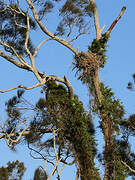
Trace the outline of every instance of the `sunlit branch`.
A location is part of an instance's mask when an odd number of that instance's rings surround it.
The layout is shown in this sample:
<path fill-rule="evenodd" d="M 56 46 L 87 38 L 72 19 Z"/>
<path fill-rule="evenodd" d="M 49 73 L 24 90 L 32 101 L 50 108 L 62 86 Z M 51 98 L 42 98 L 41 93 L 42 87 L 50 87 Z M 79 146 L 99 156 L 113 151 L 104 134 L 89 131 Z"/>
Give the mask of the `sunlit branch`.
<path fill-rule="evenodd" d="M 64 83 L 67 87 L 69 91 L 70 98 L 73 100 L 74 98 L 74 94 L 72 86 L 65 76 L 63 77 L 65 78 L 61 78 L 57 76 L 47 76 L 48 80 L 52 80 Z"/>
<path fill-rule="evenodd" d="M 26 34 L 25 45 L 25 49 L 31 60 L 32 55 L 29 49 L 28 48 L 29 35 L 30 31 L 30 25 L 28 11 L 27 14 L 27 29 Z"/>
<path fill-rule="evenodd" d="M 31 68 L 29 64 L 28 63 L 27 64 L 25 60 L 24 62 L 24 60 L 16 51 L 13 47 L 0 41 L 0 45 L 1 45 L 5 48 L 9 48 L 14 54 L 19 61 L 25 66 L 29 68 Z"/>
<path fill-rule="evenodd" d="M 15 25 L 25 29 L 28 29 L 26 27 L 22 25 L 17 23 L 16 18 L 16 14 L 14 14 L 14 19 Z"/>
<path fill-rule="evenodd" d="M 107 34 L 110 34 L 112 30 L 116 24 L 120 19 L 123 15 L 126 9 L 126 6 L 124 6 L 121 10 L 121 11 L 117 18 L 116 19 L 111 25 L 107 31 Z"/>
<path fill-rule="evenodd" d="M 52 38 L 48 38 L 50 39 L 47 39 L 41 42 L 36 49 L 33 55 L 34 58 L 37 54 L 41 46 L 46 42 L 50 40 L 54 40 Z"/>
<path fill-rule="evenodd" d="M 23 12 L 22 11 L 19 7 L 19 0 L 18 2 L 17 5 L 18 3 L 17 9 L 18 7 L 18 10 L 12 7 L 13 6 L 9 6 L 6 8 L 18 14 L 23 14 L 21 15 L 25 16 L 27 15 Z"/>
<path fill-rule="evenodd" d="M 101 37 L 101 31 L 99 23 L 99 19 L 98 15 L 97 8 L 94 8 L 93 17 L 94 15 L 94 21 L 96 32 L 96 39 L 100 39 Z M 91 3 L 95 4 L 95 1 L 94 0 L 90 0 Z"/>
<path fill-rule="evenodd" d="M 17 138 L 15 139 L 10 138 L 13 136 L 11 136 L 12 132 L 11 134 L 6 133 L 5 138 L 6 136 L 6 141 L 8 145 L 8 146 L 12 146 L 14 144 L 12 143 L 17 143 L 24 134 L 26 130 L 27 132 L 27 128 L 28 129 L 30 128 L 28 127 L 24 129 L 22 129 L 24 130 L 19 133 Z"/>
<path fill-rule="evenodd" d="M 61 159 L 59 159 L 58 154 L 56 149 L 56 145 L 55 132 L 57 131 L 53 130 L 53 146 L 55 153 L 56 158 L 56 162 L 53 169 L 47 179 L 48 180 L 50 180 L 55 171 L 56 170 L 59 163 Z"/>
<path fill-rule="evenodd" d="M 40 20 L 35 9 L 33 4 L 30 0 L 26 0 L 31 10 L 32 10 L 33 16 L 36 21 L 41 29 L 44 33 L 52 38 L 63 45 L 70 49 L 74 54 L 78 54 L 79 53 L 76 49 L 72 47 L 73 46 L 69 44 L 66 40 L 62 39 L 61 39 L 47 30 L 46 28 Z"/>
<path fill-rule="evenodd" d="M 27 90 L 34 89 L 34 88 L 44 85 L 42 83 L 38 83 L 33 86 L 29 87 L 28 87 L 21 85 L 16 86 L 16 87 L 5 90 L 0 90 L 1 93 L 9 92 L 10 91 L 20 88 Z"/>
<path fill-rule="evenodd" d="M 11 57 L 7 55 L 1 50 L 0 51 L 0 56 L 4 58 L 6 60 L 10 62 L 16 66 L 20 68 L 25 69 L 29 71 L 32 71 L 31 65 L 30 67 L 28 64 L 26 65 L 25 66 L 23 62 L 23 64 L 19 62 Z"/>
<path fill-rule="evenodd" d="M 43 81 L 38 72 L 35 66 L 34 57 L 28 48 L 29 35 L 30 31 L 30 24 L 28 12 L 27 13 L 27 29 L 26 33 L 25 46 L 26 51 L 30 58 L 32 66 L 32 70 L 35 76 L 38 80 L 38 81 L 43 83 Z"/>
<path fill-rule="evenodd" d="M 63 164 L 63 165 L 59 172 L 58 171 L 57 169 L 58 178 L 60 178 L 60 176 L 65 167 L 65 164 Z"/>
<path fill-rule="evenodd" d="M 135 170 L 130 167 L 130 166 L 125 163 L 126 162 L 121 161 L 131 172 L 135 173 Z"/>

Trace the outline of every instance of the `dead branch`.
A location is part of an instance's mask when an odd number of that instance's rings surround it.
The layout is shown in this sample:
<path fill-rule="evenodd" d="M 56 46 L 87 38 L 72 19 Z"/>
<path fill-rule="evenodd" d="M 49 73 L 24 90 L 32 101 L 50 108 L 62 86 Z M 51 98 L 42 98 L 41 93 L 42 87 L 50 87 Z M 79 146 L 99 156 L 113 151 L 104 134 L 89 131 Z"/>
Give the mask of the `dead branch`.
<path fill-rule="evenodd" d="M 35 76 L 38 80 L 38 81 L 43 83 L 43 81 L 38 72 L 35 66 L 34 57 L 28 48 L 29 35 L 30 31 L 30 24 L 28 12 L 27 13 L 27 29 L 26 34 L 25 45 L 25 49 L 30 58 L 32 66 L 32 70 Z"/>
<path fill-rule="evenodd" d="M 107 34 L 110 34 L 112 30 L 116 24 L 120 19 L 123 15 L 126 9 L 126 6 L 124 6 L 121 10 L 121 11 L 117 18 L 116 19 L 111 25 L 107 31 Z"/>
<path fill-rule="evenodd" d="M 25 46 L 24 44 L 25 48 L 25 49 L 31 60 L 32 55 L 29 49 L 28 48 L 29 35 L 30 31 L 30 25 L 28 11 L 27 13 L 27 29 L 26 33 Z"/>

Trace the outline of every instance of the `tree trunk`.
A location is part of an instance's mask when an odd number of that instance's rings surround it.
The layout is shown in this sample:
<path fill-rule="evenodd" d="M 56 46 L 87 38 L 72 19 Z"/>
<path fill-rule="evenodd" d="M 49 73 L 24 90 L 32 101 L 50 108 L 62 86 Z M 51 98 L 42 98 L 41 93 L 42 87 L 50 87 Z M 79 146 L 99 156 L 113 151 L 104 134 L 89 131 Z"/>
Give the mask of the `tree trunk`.
<path fill-rule="evenodd" d="M 103 120 L 103 128 L 105 143 L 104 153 L 105 169 L 104 180 L 113 180 L 113 148 L 112 133 L 112 124 L 111 120 L 106 119 L 108 120 Z"/>

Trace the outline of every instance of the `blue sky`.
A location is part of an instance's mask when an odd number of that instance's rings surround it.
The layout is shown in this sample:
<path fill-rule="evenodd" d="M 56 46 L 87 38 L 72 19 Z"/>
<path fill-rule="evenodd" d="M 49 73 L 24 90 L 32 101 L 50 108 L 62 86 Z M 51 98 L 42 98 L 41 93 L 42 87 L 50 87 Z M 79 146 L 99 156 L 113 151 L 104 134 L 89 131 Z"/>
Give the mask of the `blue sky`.
<path fill-rule="evenodd" d="M 105 32 L 120 12 L 121 8 L 126 4 L 127 9 L 124 15 L 112 31 L 108 46 L 107 58 L 108 57 L 107 63 L 104 69 L 100 70 L 100 79 L 114 91 L 117 98 L 119 98 L 123 103 L 126 109 L 127 115 L 134 113 L 135 108 L 134 93 L 126 89 L 127 84 L 131 79 L 132 74 L 135 73 L 135 55 L 134 57 L 135 47 L 134 43 L 135 39 L 135 23 L 134 19 L 135 15 L 135 0 L 96 0 L 97 4 L 101 26 L 106 25 Z M 50 41 L 42 47 L 38 56 L 36 59 L 36 64 L 40 71 L 44 71 L 49 75 L 56 75 L 62 77 L 65 75 L 69 80 L 71 82 L 74 89 L 75 93 L 79 95 L 80 100 L 84 102 L 86 109 L 88 108 L 88 93 L 86 87 L 81 84 L 74 76 L 76 72 L 72 72 L 72 68 L 73 54 L 66 48 L 56 42 Z M 32 86 L 36 81 L 35 77 L 30 73 L 23 70 L 18 69 L 11 64 L 0 58 L 0 74 L 1 80 L 0 89 L 4 90 L 13 87 L 17 86 L 18 84 L 22 84 L 26 86 Z M 43 164 L 42 160 L 34 160 L 29 156 L 29 152 L 27 149 L 27 147 L 19 145 L 17 149 L 17 153 L 11 152 L 7 146 L 4 140 L 1 140 L 0 147 L 1 151 L 0 158 L 0 166 L 5 165 L 8 161 L 12 161 L 17 159 L 20 161 L 24 161 L 27 168 L 27 172 L 26 172 L 23 180 L 29 180 L 32 178 L 34 169 Z M 12 91 L 4 94 L 0 94 L 0 118 L 1 122 L 5 121 L 7 117 L 6 117 L 4 104 L 9 98 L 16 94 L 16 91 Z M 83 36 L 73 45 L 81 51 L 82 50 L 86 51 L 88 45 L 92 40 L 94 32 L 93 25 L 91 24 L 92 28 L 90 36 Z M 26 96 L 31 102 L 35 102 L 41 94 L 39 92 L 40 88 L 32 90 L 26 92 Z M 69 168 L 65 169 L 63 173 L 64 180 L 74 179 L 75 170 L 73 167 L 73 171 L 70 171 Z M 44 33 L 34 33 L 34 40 L 37 45 L 39 41 L 44 38 Z M 55 18 L 51 18 L 48 24 L 48 29 L 53 29 L 53 26 L 56 20 Z"/>

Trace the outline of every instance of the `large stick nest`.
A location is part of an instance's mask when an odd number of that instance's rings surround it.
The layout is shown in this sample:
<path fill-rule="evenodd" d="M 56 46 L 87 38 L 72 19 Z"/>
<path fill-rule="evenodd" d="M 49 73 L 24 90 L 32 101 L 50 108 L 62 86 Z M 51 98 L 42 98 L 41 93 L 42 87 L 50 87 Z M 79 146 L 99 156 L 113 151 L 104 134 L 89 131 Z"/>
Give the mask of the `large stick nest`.
<path fill-rule="evenodd" d="M 75 56 L 75 62 L 72 64 L 74 64 L 74 68 L 77 68 L 77 74 L 79 74 L 79 78 L 77 78 L 81 80 L 85 83 L 90 80 L 89 78 L 91 77 L 92 79 L 95 75 L 95 71 L 99 69 L 99 66 L 100 58 L 97 54 L 93 53 L 89 53 L 89 52 L 87 53 L 79 53 L 79 54 Z"/>
<path fill-rule="evenodd" d="M 75 56 L 75 62 L 73 63 L 74 65 L 74 69 L 77 68 L 77 74 L 79 74 L 78 80 L 79 79 L 84 83 L 85 83 L 90 86 L 93 86 L 95 90 L 95 93 L 99 101 L 101 100 L 100 84 L 98 74 L 100 60 L 100 56 L 95 53 L 91 53 L 87 52 L 89 53 L 79 53 L 79 54 Z"/>

